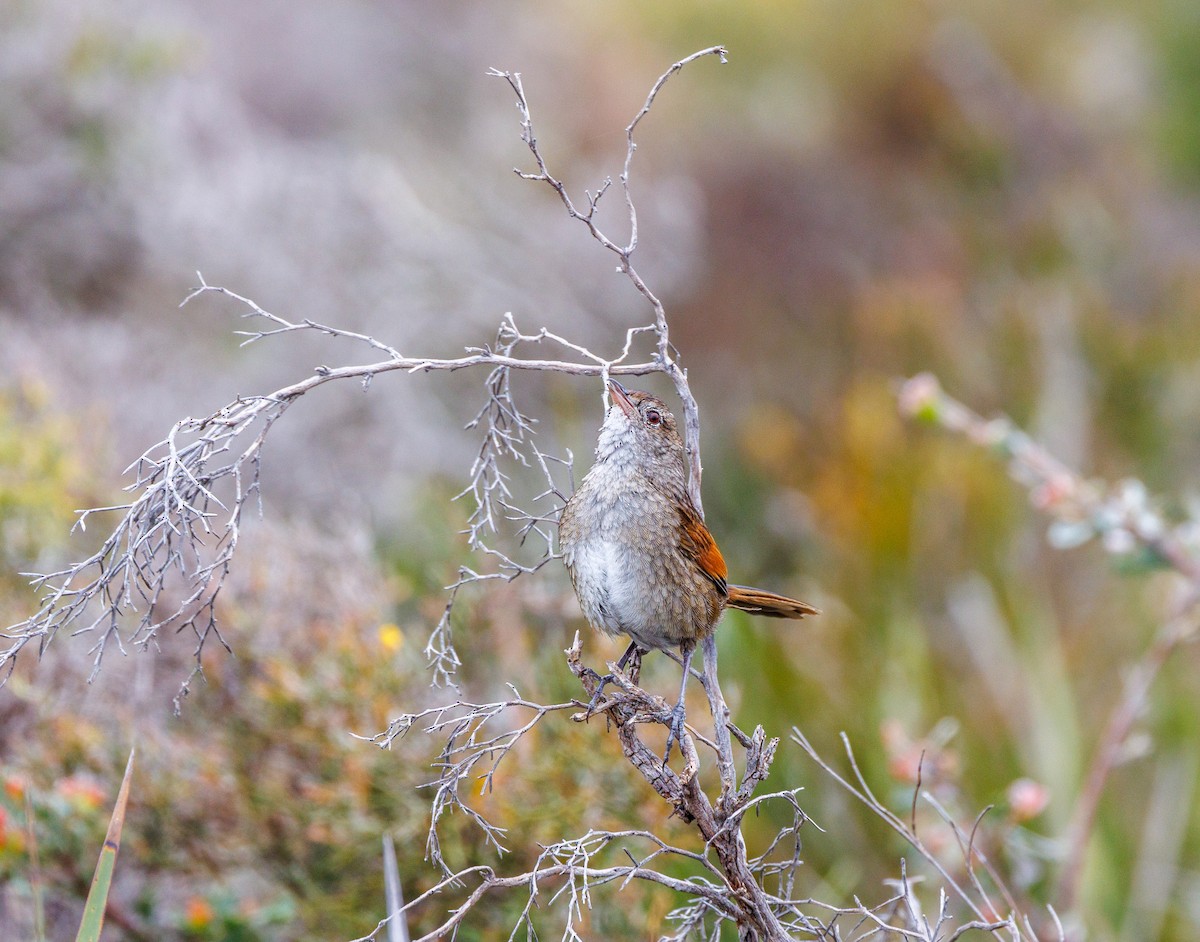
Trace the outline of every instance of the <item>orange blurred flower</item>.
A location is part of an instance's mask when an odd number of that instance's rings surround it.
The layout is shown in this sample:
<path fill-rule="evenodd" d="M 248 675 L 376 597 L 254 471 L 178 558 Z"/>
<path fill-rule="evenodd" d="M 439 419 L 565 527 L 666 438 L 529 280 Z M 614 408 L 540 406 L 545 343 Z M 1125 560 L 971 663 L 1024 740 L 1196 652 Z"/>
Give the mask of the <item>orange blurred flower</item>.
<path fill-rule="evenodd" d="M 908 734 L 899 720 L 891 718 L 882 722 L 880 733 L 888 763 L 888 771 L 893 779 L 906 784 L 914 785 L 921 780 L 928 786 L 956 777 L 958 770 L 958 758 L 956 753 L 947 747 L 947 743 L 957 728 L 954 724 L 940 723 L 925 737 L 914 739 Z"/>
<path fill-rule="evenodd" d="M 4 778 L 4 789 L 9 798 L 15 801 L 23 799 L 26 790 L 28 786 L 28 780 L 24 775 L 17 773 L 11 773 Z"/>
<path fill-rule="evenodd" d="M 106 799 L 106 791 L 91 779 L 81 776 L 71 776 L 56 783 L 55 791 L 78 809 L 82 811 L 95 811 Z"/>
<path fill-rule="evenodd" d="M 212 905 L 205 899 L 201 897 L 192 897 L 186 902 L 185 921 L 188 928 L 195 930 L 203 929 L 211 923 L 215 915 Z"/>
<path fill-rule="evenodd" d="M 887 757 L 889 775 L 895 780 L 910 784 L 915 784 L 920 774 L 924 753 L 921 744 L 913 742 L 907 734 L 898 720 L 890 719 L 884 721 L 881 728 L 881 737 Z"/>
<path fill-rule="evenodd" d="M 1025 822 L 1039 815 L 1048 805 L 1050 798 L 1049 789 L 1043 784 L 1028 778 L 1020 778 L 1011 783 L 1007 791 L 1007 798 L 1012 819 L 1017 822 Z"/>

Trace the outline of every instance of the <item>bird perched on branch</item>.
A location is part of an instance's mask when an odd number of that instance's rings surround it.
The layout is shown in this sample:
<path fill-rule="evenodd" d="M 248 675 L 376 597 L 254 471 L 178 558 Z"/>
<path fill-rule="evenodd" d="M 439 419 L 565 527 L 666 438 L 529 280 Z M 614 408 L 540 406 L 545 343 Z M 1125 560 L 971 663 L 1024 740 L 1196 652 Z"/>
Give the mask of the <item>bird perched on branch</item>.
<path fill-rule="evenodd" d="M 565 563 L 585 617 L 594 628 L 609 635 L 627 634 L 632 641 L 616 665 L 622 670 L 632 657 L 652 650 L 679 649 L 683 664 L 683 682 L 672 715 L 664 765 L 674 742 L 682 738 L 685 716 L 684 695 L 694 647 L 713 632 L 726 606 L 769 617 L 797 619 L 819 612 L 805 603 L 758 589 L 728 584 L 726 562 L 688 493 L 685 451 L 674 417 L 662 401 L 646 392 L 628 390 L 610 378 L 611 405 L 599 433 L 595 463 L 562 511 L 558 530 Z M 602 680 L 587 710 L 594 710 L 611 675 Z"/>

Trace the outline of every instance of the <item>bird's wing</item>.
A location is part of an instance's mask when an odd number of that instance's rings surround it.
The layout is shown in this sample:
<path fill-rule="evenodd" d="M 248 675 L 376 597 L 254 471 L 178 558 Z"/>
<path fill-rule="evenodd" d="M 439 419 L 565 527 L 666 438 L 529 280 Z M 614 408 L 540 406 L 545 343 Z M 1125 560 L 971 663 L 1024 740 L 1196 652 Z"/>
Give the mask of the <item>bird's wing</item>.
<path fill-rule="evenodd" d="M 694 561 L 704 576 L 713 582 L 723 596 L 728 594 L 727 576 L 727 566 L 715 541 L 707 527 L 690 501 L 685 498 L 679 505 L 680 520 L 679 533 L 679 547 L 684 556 Z"/>

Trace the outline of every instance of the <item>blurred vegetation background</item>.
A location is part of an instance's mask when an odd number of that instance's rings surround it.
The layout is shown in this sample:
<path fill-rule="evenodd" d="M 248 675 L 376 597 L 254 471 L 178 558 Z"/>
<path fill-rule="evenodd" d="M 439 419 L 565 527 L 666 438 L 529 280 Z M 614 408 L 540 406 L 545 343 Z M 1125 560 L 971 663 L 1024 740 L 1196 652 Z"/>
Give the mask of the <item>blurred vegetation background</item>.
<path fill-rule="evenodd" d="M 736 578 L 814 601 L 826 614 L 795 628 L 729 615 L 720 633 L 724 682 L 739 724 L 784 734 L 795 723 L 831 758 L 846 730 L 874 788 L 907 810 L 922 747 L 925 783 L 966 819 L 995 802 L 995 855 L 1032 902 L 1052 902 L 1062 835 L 1122 675 L 1148 643 L 1171 601 L 1169 576 L 1116 571 L 1100 549 L 1052 550 L 1041 519 L 995 459 L 897 416 L 896 378 L 930 369 L 952 394 L 985 413 L 1002 410 L 1086 476 L 1142 479 L 1181 517 L 1196 509 L 1200 437 L 1200 7 L 1180 0 L 1057 2 L 556 3 L 113 0 L 9 0 L 0 7 L 0 609 L 5 625 L 24 618 L 35 602 L 19 573 L 84 555 L 102 521 L 68 539 L 73 510 L 119 500 L 123 467 L 177 421 L 362 354 L 300 335 L 237 348 L 238 310 L 209 300 L 177 311 L 198 271 L 294 321 L 308 317 L 376 335 L 407 353 L 446 356 L 490 340 L 503 312 L 613 353 L 649 313 L 606 256 L 545 192 L 511 175 L 526 160 L 508 87 L 483 75 L 488 67 L 522 71 L 544 151 L 576 194 L 620 170 L 626 125 L 665 66 L 702 46 L 725 43 L 731 62 L 701 61 L 670 85 L 643 126 L 633 180 L 642 222 L 639 270 L 664 301 L 704 419 L 706 511 Z M 32 926 L 25 797 L 31 798 L 52 939 L 72 931 L 131 741 L 140 754 L 107 939 L 343 939 L 371 930 L 383 910 L 379 835 L 394 834 L 409 897 L 437 879 L 423 860 L 429 744 L 413 737 L 388 754 L 354 738 L 448 694 L 429 690 L 420 651 L 462 555 L 460 490 L 476 443 L 461 427 L 480 402 L 477 376 L 386 376 L 370 388 L 321 389 L 273 433 L 264 466 L 265 519 L 250 530 L 222 612 L 233 656 L 214 649 L 179 718 L 170 707 L 191 653 L 186 641 L 109 660 L 91 685 L 88 637 L 58 637 L 40 663 L 26 658 L 0 695 L 0 925 Z M 1186 647 L 1158 681 L 1132 753 L 1109 782 L 1090 849 L 1081 905 L 1092 939 L 1188 939 L 1200 935 L 1200 672 Z M 509 825 L 514 869 L 536 857 L 536 841 L 602 824 L 653 827 L 687 841 L 600 727 L 548 723 L 484 802 Z M 466 599 L 457 627 L 467 696 L 495 697 L 506 680 L 540 699 L 574 694 L 560 652 L 583 621 L 558 568 Z M 825 831 L 807 831 L 801 893 L 835 903 L 883 897 L 905 849 L 787 743 L 767 786 L 805 785 L 800 804 Z M 534 376 L 516 380 L 547 449 L 573 447 L 584 470 L 600 417 L 597 385 Z M 669 929 L 670 894 L 633 888 L 597 895 L 591 938 L 647 938 Z M 497 901 L 462 938 L 505 938 L 515 912 Z M 495 858 L 459 821 L 448 855 L 463 863 Z M 649 660 L 646 683 L 673 684 L 674 664 Z M 768 812 L 747 826 L 752 842 L 783 824 Z M 619 653 L 590 638 L 584 652 L 596 660 Z M 437 924 L 433 906 L 413 926 Z"/>

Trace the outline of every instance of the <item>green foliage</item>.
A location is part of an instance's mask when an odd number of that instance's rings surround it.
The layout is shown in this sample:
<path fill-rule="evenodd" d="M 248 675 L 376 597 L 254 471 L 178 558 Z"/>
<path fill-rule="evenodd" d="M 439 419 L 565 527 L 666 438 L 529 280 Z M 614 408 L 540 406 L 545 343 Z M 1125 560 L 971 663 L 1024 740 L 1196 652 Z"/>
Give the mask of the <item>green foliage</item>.
<path fill-rule="evenodd" d="M 33 829 L 42 860 L 52 866 L 54 862 L 82 859 L 102 842 L 108 813 L 106 806 L 112 797 L 90 776 L 70 775 L 60 778 L 46 791 L 34 787 L 22 773 L 3 767 L 4 790 L 0 795 L 0 819 L 5 823 L 0 841 L 0 881 L 26 879 L 29 874 L 28 842 L 24 800 L 28 789 L 34 812 Z"/>
<path fill-rule="evenodd" d="M 10 586 L 21 581 L 15 570 L 24 569 L 45 550 L 61 545 L 72 522 L 73 511 L 87 500 L 87 480 L 81 458 L 72 445 L 80 436 L 79 423 L 51 407 L 47 391 L 32 380 L 20 385 L 0 389 L 0 566 L 0 579 Z"/>
<path fill-rule="evenodd" d="M 1189 186 L 1200 182 L 1200 132 L 1194 117 L 1200 110 L 1200 16 L 1192 4 L 1172 0 L 1164 5 L 1168 14 L 1161 19 L 1155 37 L 1161 50 L 1163 97 L 1163 104 L 1159 121 L 1163 151 L 1169 165 Z"/>
<path fill-rule="evenodd" d="M 296 911 L 294 903 L 289 898 L 281 898 L 275 903 L 263 906 L 242 899 L 227 890 L 215 889 L 205 896 L 195 896 L 188 900 L 185 910 L 175 927 L 181 938 L 187 942 L 258 942 L 288 934 L 287 927 L 295 925 Z"/>

